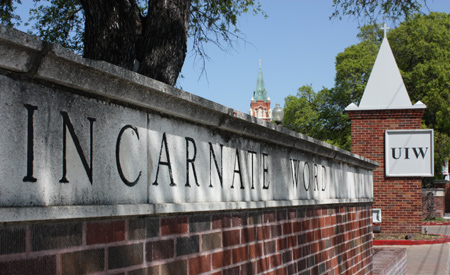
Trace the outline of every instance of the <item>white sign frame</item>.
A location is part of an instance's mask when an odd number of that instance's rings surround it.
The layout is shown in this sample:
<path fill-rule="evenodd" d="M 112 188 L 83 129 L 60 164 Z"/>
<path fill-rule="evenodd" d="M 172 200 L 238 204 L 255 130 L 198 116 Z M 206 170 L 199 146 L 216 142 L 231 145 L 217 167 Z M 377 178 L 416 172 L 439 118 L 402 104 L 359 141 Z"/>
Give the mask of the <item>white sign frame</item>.
<path fill-rule="evenodd" d="M 376 223 L 380 223 L 382 222 L 381 209 L 382 208 L 373 208 L 372 211 L 372 216 L 374 225 Z"/>
<path fill-rule="evenodd" d="M 385 130 L 385 173 L 386 177 L 434 177 L 434 134 L 433 129 L 418 129 L 416 130 Z M 429 146 L 425 152 L 420 151 L 420 147 L 413 147 L 420 145 L 423 147 Z M 413 148 L 419 148 L 417 150 Z M 422 155 L 422 161 L 420 158 Z M 425 153 L 430 152 L 430 154 Z"/>

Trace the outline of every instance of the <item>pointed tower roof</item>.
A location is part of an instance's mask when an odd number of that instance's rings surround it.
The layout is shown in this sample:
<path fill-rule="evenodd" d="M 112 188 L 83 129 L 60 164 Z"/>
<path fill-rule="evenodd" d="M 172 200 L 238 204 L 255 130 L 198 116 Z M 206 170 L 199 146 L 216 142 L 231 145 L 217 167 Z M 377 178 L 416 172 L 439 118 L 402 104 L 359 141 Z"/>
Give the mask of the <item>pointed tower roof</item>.
<path fill-rule="evenodd" d="M 358 108 L 354 103 L 347 106 L 346 110 L 364 110 L 387 109 L 406 109 L 427 108 L 423 103 L 412 105 L 408 94 L 399 70 L 386 36 L 386 31 L 388 28 L 384 25 L 385 34 L 373 68 Z"/>
<path fill-rule="evenodd" d="M 256 88 L 254 92 L 254 101 L 263 100 L 263 101 L 267 101 L 268 99 L 267 94 L 267 90 L 266 92 L 263 76 L 261 66 L 261 58 L 259 61 L 259 69 L 257 81 Z"/>

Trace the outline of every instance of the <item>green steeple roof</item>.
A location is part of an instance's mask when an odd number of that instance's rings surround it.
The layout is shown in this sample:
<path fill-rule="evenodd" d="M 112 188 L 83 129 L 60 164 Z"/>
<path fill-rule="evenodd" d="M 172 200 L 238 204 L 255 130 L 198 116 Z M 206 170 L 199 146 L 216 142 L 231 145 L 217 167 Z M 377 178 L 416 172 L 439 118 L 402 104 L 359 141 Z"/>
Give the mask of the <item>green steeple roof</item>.
<path fill-rule="evenodd" d="M 260 64 L 257 81 L 256 88 L 253 95 L 254 101 L 263 100 L 263 101 L 267 101 L 268 97 L 267 96 L 267 92 L 265 88 L 262 71 L 261 66 L 261 62 L 260 60 Z"/>

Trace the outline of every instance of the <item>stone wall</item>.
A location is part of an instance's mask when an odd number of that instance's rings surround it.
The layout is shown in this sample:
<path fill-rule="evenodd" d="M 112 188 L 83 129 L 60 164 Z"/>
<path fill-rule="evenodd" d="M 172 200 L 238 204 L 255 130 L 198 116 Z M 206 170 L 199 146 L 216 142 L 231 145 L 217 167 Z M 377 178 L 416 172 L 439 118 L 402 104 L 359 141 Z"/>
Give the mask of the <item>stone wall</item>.
<path fill-rule="evenodd" d="M 421 233 L 422 203 L 422 179 L 419 177 L 385 177 L 385 154 L 384 150 L 385 134 L 385 130 L 416 129 L 421 129 L 421 119 L 425 109 L 407 109 L 403 110 L 379 110 L 349 111 L 348 113 L 352 122 L 351 128 L 352 148 L 352 152 L 361 155 L 378 162 L 380 165 L 374 170 L 374 197 L 375 199 L 374 208 L 381 208 L 382 212 L 382 218 L 381 229 L 383 233 Z"/>
<path fill-rule="evenodd" d="M 297 272 L 370 274 L 372 258 L 371 212 L 373 199 L 373 171 L 378 163 L 330 145 L 177 89 L 130 71 L 102 62 L 86 60 L 62 48 L 0 25 L 0 173 L 2 177 L 0 190 L 0 271 L 9 274 L 69 274 L 92 273 L 121 274 L 196 274 L 204 272 L 215 274 L 246 274 L 258 272 L 293 274 Z"/>

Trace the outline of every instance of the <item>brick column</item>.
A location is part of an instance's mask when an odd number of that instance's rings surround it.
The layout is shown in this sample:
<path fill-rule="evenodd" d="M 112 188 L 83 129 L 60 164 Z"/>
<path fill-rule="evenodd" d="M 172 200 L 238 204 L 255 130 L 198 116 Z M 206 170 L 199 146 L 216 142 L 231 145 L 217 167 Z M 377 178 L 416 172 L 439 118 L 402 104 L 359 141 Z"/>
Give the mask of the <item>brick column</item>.
<path fill-rule="evenodd" d="M 444 214 L 446 213 L 450 213 L 450 181 L 446 180 L 435 180 L 433 183 L 434 187 L 437 188 L 444 188 L 445 195 L 444 204 Z"/>
<path fill-rule="evenodd" d="M 385 130 L 396 130 L 421 129 L 421 119 L 426 109 L 410 109 L 390 110 L 374 110 L 348 111 L 351 123 L 352 152 L 378 162 L 380 165 L 374 172 L 374 208 L 381 208 L 382 214 L 382 220 L 381 227 L 382 233 L 420 233 L 422 220 L 422 196 L 421 192 L 422 184 L 422 177 L 385 177 L 385 157 L 384 153 L 385 135 Z"/>

